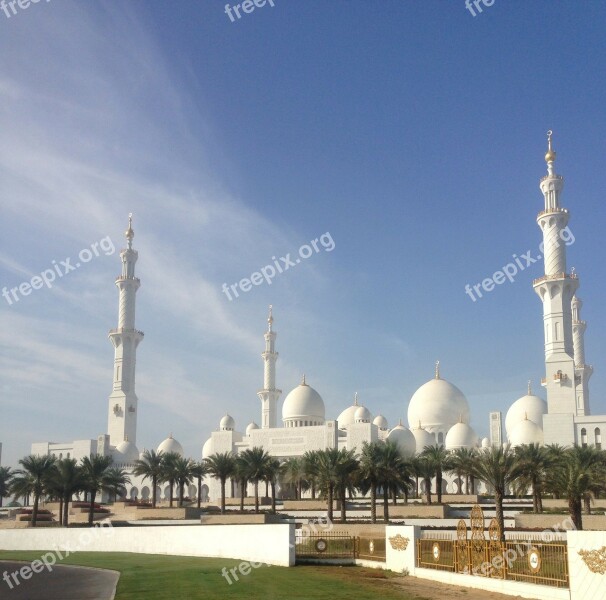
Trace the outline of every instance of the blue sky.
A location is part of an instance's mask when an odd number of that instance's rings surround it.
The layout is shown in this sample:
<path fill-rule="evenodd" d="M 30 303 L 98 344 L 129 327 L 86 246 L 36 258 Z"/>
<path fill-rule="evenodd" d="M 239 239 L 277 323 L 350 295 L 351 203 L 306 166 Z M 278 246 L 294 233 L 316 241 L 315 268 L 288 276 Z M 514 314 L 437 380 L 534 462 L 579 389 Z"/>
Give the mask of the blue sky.
<path fill-rule="evenodd" d="M 13 287 L 108 236 L 117 248 L 123 247 L 128 212 L 133 212 L 142 286 L 138 293 L 137 326 L 147 333 L 138 353 L 139 449 L 154 447 L 171 432 L 193 457 L 227 410 L 241 429 L 260 418 L 261 357 L 267 305 L 273 303 L 279 353 L 278 384 L 286 393 L 298 384 L 302 372 L 324 398 L 328 417 L 335 418 L 357 393 L 373 414 L 383 413 L 392 425 L 405 416 L 410 396 L 433 375 L 435 359 L 441 361 L 443 377 L 460 387 L 471 403 L 473 427 L 486 435 L 488 410 L 504 410 L 543 374 L 542 308 L 530 284 L 542 271 L 537 262 L 475 303 L 463 292 L 530 249 L 535 255 L 542 237 L 534 219 L 543 204 L 537 181 L 544 175 L 545 131 L 553 128 L 558 170 L 567 179 L 562 203 L 569 209 L 575 242 L 568 248 L 569 264 L 579 272 L 587 324 L 586 354 L 596 371 L 590 383 L 593 413 L 606 413 L 603 361 L 606 323 L 603 312 L 603 164 L 605 129 L 604 31 L 606 8 L 599 2 L 496 2 L 473 18 L 462 1 L 277 0 L 231 23 L 221 1 L 75 2 L 52 0 L 0 18 L 0 209 L 0 286 Z M 86 439 L 105 432 L 114 357 L 106 332 L 117 324 L 117 291 L 112 283 L 120 268 L 118 253 L 100 256 L 10 306 L 0 297 L 0 366 L 2 463 L 12 464 L 29 451 L 31 441 Z M 323 251 L 230 302 L 221 290 L 328 232 L 336 245 L 332 252 Z"/>

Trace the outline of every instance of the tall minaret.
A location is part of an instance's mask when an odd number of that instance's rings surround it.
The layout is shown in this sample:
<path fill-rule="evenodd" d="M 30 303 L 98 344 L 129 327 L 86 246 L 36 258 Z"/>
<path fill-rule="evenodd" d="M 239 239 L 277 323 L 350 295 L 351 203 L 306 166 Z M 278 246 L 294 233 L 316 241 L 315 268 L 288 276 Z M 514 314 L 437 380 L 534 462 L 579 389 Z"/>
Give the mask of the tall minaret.
<path fill-rule="evenodd" d="M 585 359 L 584 336 L 586 328 L 586 322 L 582 320 L 580 313 L 583 303 L 575 294 L 572 300 L 572 319 L 574 356 L 576 379 L 576 387 L 578 415 L 583 416 L 590 415 L 588 382 L 593 372 L 592 366 L 585 363 Z"/>
<path fill-rule="evenodd" d="M 540 180 L 540 188 L 544 196 L 545 208 L 537 215 L 537 222 L 543 233 L 542 251 L 544 255 L 545 276 L 533 281 L 533 287 L 543 304 L 546 376 L 541 383 L 546 387 L 549 413 L 564 413 L 577 415 L 575 384 L 575 368 L 573 355 L 572 316 L 571 302 L 578 285 L 576 274 L 566 272 L 566 247 L 563 241 L 562 231 L 566 228 L 569 218 L 568 210 L 560 206 L 560 197 L 563 187 L 563 177 L 555 173 L 556 154 L 552 147 L 552 132 L 548 131 L 548 150 L 545 156 L 548 174 Z"/>
<path fill-rule="evenodd" d="M 145 334 L 135 329 L 135 313 L 136 293 L 140 285 L 140 280 L 135 277 L 135 266 L 139 253 L 131 247 L 134 236 L 131 213 L 129 217 L 129 226 L 126 232 L 127 248 L 121 251 L 122 272 L 115 282 L 119 292 L 119 317 L 118 328 L 109 331 L 109 337 L 115 349 L 113 390 L 109 398 L 108 432 L 111 445 L 116 446 L 126 439 L 136 445 L 137 398 L 135 390 L 136 349 Z"/>
<path fill-rule="evenodd" d="M 278 354 L 275 350 L 275 346 L 276 332 L 273 331 L 273 322 L 272 305 L 269 306 L 268 329 L 264 335 L 265 341 L 265 350 L 262 354 L 264 362 L 264 389 L 260 390 L 257 394 L 262 403 L 262 428 L 275 428 L 277 423 L 277 404 L 281 391 L 275 387 L 276 370 L 275 366 L 278 358 Z"/>

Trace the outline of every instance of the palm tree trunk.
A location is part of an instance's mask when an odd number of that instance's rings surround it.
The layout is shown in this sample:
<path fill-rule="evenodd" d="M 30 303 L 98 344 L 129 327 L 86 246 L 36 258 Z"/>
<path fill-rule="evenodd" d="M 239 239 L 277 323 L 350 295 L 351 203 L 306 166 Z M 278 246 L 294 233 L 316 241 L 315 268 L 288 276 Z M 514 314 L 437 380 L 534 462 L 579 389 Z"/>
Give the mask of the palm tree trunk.
<path fill-rule="evenodd" d="M 258 487 L 259 483 L 257 479 L 254 484 L 255 496 L 255 513 L 258 514 L 259 512 L 259 500 Z"/>
<path fill-rule="evenodd" d="M 244 499 L 246 491 L 247 483 L 248 482 L 244 479 L 240 481 L 241 490 L 240 497 L 240 511 L 243 512 L 244 510 Z"/>
<path fill-rule="evenodd" d="M 94 503 L 96 496 L 96 489 L 95 491 L 91 491 L 89 513 L 88 523 L 90 527 L 93 525 L 94 513 Z"/>
<path fill-rule="evenodd" d="M 397 488 L 394 486 L 392 489 L 392 502 L 395 507 L 397 504 Z"/>
<path fill-rule="evenodd" d="M 61 527 L 63 524 L 63 509 L 64 499 L 62 495 L 60 498 L 59 517 L 59 523 Z"/>
<path fill-rule="evenodd" d="M 501 532 L 501 538 L 500 540 L 503 544 L 505 541 L 505 528 L 504 524 L 503 503 L 503 493 L 501 490 L 495 489 L 496 518 Z"/>
<path fill-rule="evenodd" d="M 441 470 L 438 470 L 436 476 L 436 486 L 437 498 L 438 504 L 442 504 L 442 483 L 443 479 Z"/>
<path fill-rule="evenodd" d="M 297 499 L 300 500 L 302 499 L 302 479 L 300 479 L 298 480 L 297 491 Z"/>
<path fill-rule="evenodd" d="M 329 522 L 332 523 L 333 519 L 333 485 L 331 482 L 328 486 L 327 495 L 327 513 Z"/>
<path fill-rule="evenodd" d="M 315 480 L 312 480 L 311 492 L 312 496 L 312 500 L 315 500 L 316 496 Z M 1 507 L 1 503 L 0 505 Z"/>
<path fill-rule="evenodd" d="M 427 478 L 424 478 L 425 486 L 426 501 L 428 505 L 432 505 L 431 486 L 431 479 Z"/>
<path fill-rule="evenodd" d="M 340 486 L 341 508 L 341 523 L 346 523 L 346 492 L 345 485 L 344 483 Z"/>
<path fill-rule="evenodd" d="M 475 478 L 472 474 L 470 477 L 470 481 L 471 493 L 472 495 L 475 494 Z"/>
<path fill-rule="evenodd" d="M 269 494 L 268 489 L 269 482 L 267 479 L 265 482 L 265 497 L 268 497 Z"/>
<path fill-rule="evenodd" d="M 172 508 L 173 506 L 173 498 L 174 484 L 174 480 L 170 480 L 170 494 L 169 507 Z"/>
<path fill-rule="evenodd" d="M 389 524 L 389 487 L 386 483 L 383 486 L 383 504 L 384 520 L 385 524 Z"/>
<path fill-rule="evenodd" d="M 64 500 L 63 509 L 64 512 L 63 517 L 63 525 L 64 527 L 68 527 L 69 523 L 68 524 L 69 514 L 69 504 L 71 500 L 71 495 L 67 494 L 66 495 Z"/>
<path fill-rule="evenodd" d="M 183 482 L 179 482 L 179 494 L 178 507 L 181 508 L 182 508 L 183 504 L 184 488 L 184 484 Z"/>
<path fill-rule="evenodd" d="M 537 495 L 536 488 L 537 487 L 533 486 L 533 512 L 536 514 L 538 514 L 539 510 L 538 509 L 538 499 Z"/>
<path fill-rule="evenodd" d="M 372 482 L 370 491 L 371 495 L 371 523 L 375 524 L 376 522 L 376 485 Z"/>
<path fill-rule="evenodd" d="M 589 493 L 584 494 L 584 502 L 585 510 L 586 514 L 591 515 L 591 497 Z"/>
<path fill-rule="evenodd" d="M 276 485 L 274 480 L 272 480 L 271 483 L 271 510 L 274 515 L 276 512 Z"/>
<path fill-rule="evenodd" d="M 582 521 L 581 500 L 577 498 L 571 497 L 568 502 L 569 506 L 569 513 L 574 525 L 577 530 L 583 530 Z"/>
<path fill-rule="evenodd" d="M 152 484 L 153 488 L 152 495 L 152 508 L 156 508 L 157 496 L 157 476 L 154 475 L 152 478 Z"/>
<path fill-rule="evenodd" d="M 31 521 L 31 525 L 32 527 L 36 527 L 37 522 L 38 510 L 39 501 L 39 497 L 36 493 L 34 496 L 34 502 Z"/>
<path fill-rule="evenodd" d="M 197 503 L 197 508 L 200 509 L 201 507 L 201 496 L 202 482 L 202 478 L 200 477 L 197 478 L 198 482 L 198 486 Z"/>
<path fill-rule="evenodd" d="M 221 514 L 225 514 L 225 493 L 226 481 L 223 477 L 221 480 Z"/>

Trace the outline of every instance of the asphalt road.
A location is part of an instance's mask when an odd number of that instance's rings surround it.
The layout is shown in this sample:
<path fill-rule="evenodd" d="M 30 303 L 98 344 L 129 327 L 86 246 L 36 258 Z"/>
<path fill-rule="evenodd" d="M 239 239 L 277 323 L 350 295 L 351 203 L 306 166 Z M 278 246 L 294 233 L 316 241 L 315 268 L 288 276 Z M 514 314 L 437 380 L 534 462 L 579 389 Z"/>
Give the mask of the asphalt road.
<path fill-rule="evenodd" d="M 120 573 L 114 571 L 76 567 L 55 565 L 49 573 L 45 566 L 42 572 L 36 573 L 30 570 L 24 572 L 26 579 L 21 576 L 20 571 L 25 567 L 30 567 L 32 563 L 0 561 L 0 599 L 5 600 L 113 600 Z M 15 573 L 15 578 L 10 574 Z"/>

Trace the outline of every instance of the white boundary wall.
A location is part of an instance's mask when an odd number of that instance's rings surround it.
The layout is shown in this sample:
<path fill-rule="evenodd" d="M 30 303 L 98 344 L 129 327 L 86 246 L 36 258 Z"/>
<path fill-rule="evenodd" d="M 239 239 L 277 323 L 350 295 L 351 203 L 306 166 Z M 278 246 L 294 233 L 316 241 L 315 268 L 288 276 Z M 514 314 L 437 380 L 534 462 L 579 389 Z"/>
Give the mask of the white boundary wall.
<path fill-rule="evenodd" d="M 569 569 L 571 580 L 571 600 L 603 600 L 606 596 L 606 574 L 595 573 L 591 571 L 579 553 L 581 551 L 594 552 L 594 556 L 601 559 L 601 567 L 606 570 L 606 531 L 567 531 Z"/>
<path fill-rule="evenodd" d="M 252 525 L 180 526 L 116 527 L 86 528 L 53 528 L 0 530 L 0 550 L 28 550 L 45 551 L 58 550 L 101 552 L 127 552 L 134 553 L 227 558 L 283 566 L 291 566 L 295 564 L 294 543 L 294 524 L 250 524 Z"/>

